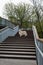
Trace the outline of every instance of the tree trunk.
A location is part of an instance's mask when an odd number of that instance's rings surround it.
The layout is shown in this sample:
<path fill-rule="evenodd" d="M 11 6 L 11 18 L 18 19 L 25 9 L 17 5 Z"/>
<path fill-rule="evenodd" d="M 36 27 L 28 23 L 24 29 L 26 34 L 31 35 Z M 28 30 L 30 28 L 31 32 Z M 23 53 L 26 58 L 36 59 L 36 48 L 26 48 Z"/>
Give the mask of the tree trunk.
<path fill-rule="evenodd" d="M 22 28 L 22 18 L 20 21 L 20 28 Z"/>

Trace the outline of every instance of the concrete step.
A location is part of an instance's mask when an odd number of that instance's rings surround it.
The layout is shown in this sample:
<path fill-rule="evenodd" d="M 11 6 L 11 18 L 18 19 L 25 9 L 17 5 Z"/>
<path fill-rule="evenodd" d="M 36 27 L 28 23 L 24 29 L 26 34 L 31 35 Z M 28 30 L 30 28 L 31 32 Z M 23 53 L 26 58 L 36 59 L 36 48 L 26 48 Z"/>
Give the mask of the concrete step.
<path fill-rule="evenodd" d="M 16 52 L 14 51 L 19 52 L 35 52 L 35 49 L 31 50 L 32 49 L 22 49 L 24 48 L 20 49 L 22 48 L 18 49 L 17 48 L 13 49 L 10 49 L 6 48 L 8 49 L 4 48 L 0 48 L 0 51 L 9 51 Z"/>
<path fill-rule="evenodd" d="M 11 38 L 7 39 L 4 41 L 2 42 L 25 42 L 34 41 L 31 39 L 27 39 L 29 40 L 24 39 L 20 39 L 16 38 L 18 39 L 12 39 L 14 38 L 10 39 Z"/>
<path fill-rule="evenodd" d="M 36 56 L 32 56 L 20 55 L 10 55 L 4 54 L 0 54 L 0 58 L 4 58 L 15 59 L 25 59 L 32 60 L 36 60 Z"/>
<path fill-rule="evenodd" d="M 31 56 L 36 56 L 35 52 L 22 52 L 18 51 L 20 52 L 14 51 L 0 51 L 0 54 L 4 54 L 13 55 L 31 55 L 29 56 L 33 55 Z"/>
<path fill-rule="evenodd" d="M 21 39 L 26 40 L 35 40 L 30 38 L 24 37 L 18 37 L 12 36 L 14 37 L 9 37 L 5 40 L 13 39 L 14 40 L 18 39 L 23 40 Z"/>
<path fill-rule="evenodd" d="M 0 43 L 0 45 L 3 44 L 13 44 L 11 45 L 16 44 L 18 44 L 23 45 L 21 44 L 25 45 L 23 44 L 28 45 L 35 45 L 33 41 L 26 41 L 18 42 L 20 41 L 16 42 L 18 41 L 14 42 L 4 42 Z M 30 43 L 29 44 L 29 42 L 30 42 Z"/>
<path fill-rule="evenodd" d="M 17 46 L 15 45 L 19 46 L 23 46 L 21 45 L 28 46 L 35 46 L 35 44 L 33 43 L 28 44 L 30 43 L 19 43 L 21 42 L 17 43 L 16 42 L 12 43 L 9 43 L 5 42 L 7 43 L 0 43 L 0 47 L 2 44 L 3 46 L 6 45 L 10 46 L 8 45 L 15 46 L 13 45 Z"/>
<path fill-rule="evenodd" d="M 0 47 L 6 47 L 4 46 L 9 47 L 25 47 L 36 48 L 32 45 L 13 45 L 5 44 L 1 44 Z"/>
<path fill-rule="evenodd" d="M 21 46 L 23 47 L 17 46 L 0 46 L 0 49 L 4 48 L 9 49 L 28 49 L 31 50 L 29 49 L 34 50 L 36 49 L 28 47 Z"/>
<path fill-rule="evenodd" d="M 35 49 L 35 47 L 33 46 L 29 46 L 27 47 L 17 47 L 17 48 L 21 49 L 25 48 L 23 49 Z M 5 46 L 1 45 L 0 48 Z M 16 47 L 14 47 L 15 48 L 16 50 Z"/>

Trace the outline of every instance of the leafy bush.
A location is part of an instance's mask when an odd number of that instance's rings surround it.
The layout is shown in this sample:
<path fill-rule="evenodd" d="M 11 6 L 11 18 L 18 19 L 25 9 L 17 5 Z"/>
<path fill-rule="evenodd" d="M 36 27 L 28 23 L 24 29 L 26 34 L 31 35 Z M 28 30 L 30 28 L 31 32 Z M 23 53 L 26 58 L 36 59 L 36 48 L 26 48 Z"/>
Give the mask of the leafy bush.
<path fill-rule="evenodd" d="M 34 24 L 36 27 L 38 34 L 40 38 L 43 38 L 43 22 L 40 22 L 41 24 L 39 26 L 39 22 L 37 22 L 34 23 Z M 40 27 L 41 25 L 41 29 Z"/>

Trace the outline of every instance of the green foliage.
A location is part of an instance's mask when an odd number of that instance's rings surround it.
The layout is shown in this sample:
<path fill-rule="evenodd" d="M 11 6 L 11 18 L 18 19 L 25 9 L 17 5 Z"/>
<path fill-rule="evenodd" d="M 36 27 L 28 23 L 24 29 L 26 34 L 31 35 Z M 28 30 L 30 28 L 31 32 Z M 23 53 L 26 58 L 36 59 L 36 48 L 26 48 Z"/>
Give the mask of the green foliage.
<path fill-rule="evenodd" d="M 28 22 L 26 21 L 22 23 L 22 27 L 24 28 L 28 28 Z"/>
<path fill-rule="evenodd" d="M 28 5 L 24 3 L 20 3 L 17 5 L 16 5 L 13 3 L 9 3 L 5 4 L 5 10 L 4 11 L 6 16 L 8 16 L 8 19 L 12 21 L 13 23 L 13 20 L 15 24 L 16 21 L 20 23 L 19 24 L 22 28 L 22 24 L 24 23 L 21 22 L 26 21 L 27 22 L 28 21 L 30 17 L 29 12 L 30 14 L 29 9 L 30 11 L 30 5 Z"/>
<path fill-rule="evenodd" d="M 5 10 L 4 11 L 6 16 L 8 16 L 8 19 L 14 23 L 16 25 L 18 25 L 24 28 L 31 28 L 33 24 L 36 26 L 39 36 L 39 37 L 43 37 L 42 32 L 43 34 L 43 20 L 42 21 L 40 24 L 41 17 L 42 19 L 43 19 L 43 18 L 43 17 L 40 16 L 40 9 L 35 5 L 37 4 L 33 2 L 34 6 L 29 7 L 31 6 L 24 3 L 20 3 L 17 5 L 16 5 L 13 3 L 9 3 L 5 4 Z M 29 23 L 29 21 L 30 21 L 30 22 Z"/>
<path fill-rule="evenodd" d="M 39 25 L 39 22 L 34 22 L 34 24 L 36 27 L 38 34 L 40 38 L 43 38 L 43 33 L 42 35 L 43 31 L 43 27 L 42 24 L 41 26 L 42 22 L 43 23 L 42 21 L 41 24 Z M 41 33 L 40 25 L 42 29 L 42 31 Z"/>

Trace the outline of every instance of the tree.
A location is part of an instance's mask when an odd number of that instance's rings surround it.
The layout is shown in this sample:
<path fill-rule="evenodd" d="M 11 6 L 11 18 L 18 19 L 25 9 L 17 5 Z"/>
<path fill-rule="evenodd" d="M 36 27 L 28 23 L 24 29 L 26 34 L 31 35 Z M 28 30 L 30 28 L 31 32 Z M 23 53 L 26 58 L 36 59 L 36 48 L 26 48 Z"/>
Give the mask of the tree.
<path fill-rule="evenodd" d="M 40 3 L 38 2 L 40 1 L 32 0 L 33 2 L 34 7 L 37 18 L 37 22 L 39 23 L 41 34 L 43 34 L 41 23 L 41 12 L 42 12 L 40 8 Z"/>
<path fill-rule="evenodd" d="M 10 18 L 11 22 L 13 17 L 17 22 L 19 22 L 20 27 L 22 27 L 22 22 L 27 21 L 29 20 L 30 16 L 29 12 L 30 14 L 29 10 L 30 12 L 29 8 L 30 10 L 30 5 L 28 5 L 24 3 L 20 3 L 17 5 L 12 4 L 14 3 L 8 3 L 6 4 L 5 5 L 5 10 L 4 10 L 6 17 L 7 15 L 9 20 Z"/>

